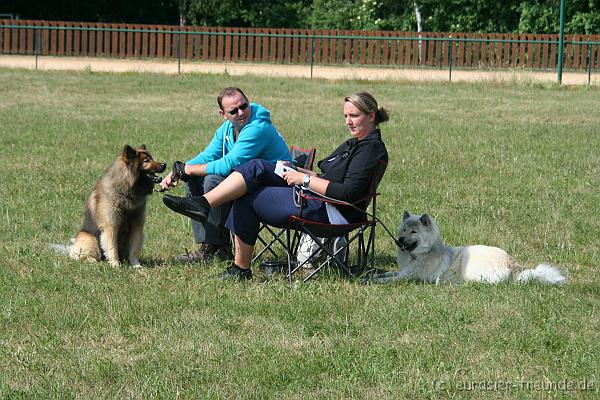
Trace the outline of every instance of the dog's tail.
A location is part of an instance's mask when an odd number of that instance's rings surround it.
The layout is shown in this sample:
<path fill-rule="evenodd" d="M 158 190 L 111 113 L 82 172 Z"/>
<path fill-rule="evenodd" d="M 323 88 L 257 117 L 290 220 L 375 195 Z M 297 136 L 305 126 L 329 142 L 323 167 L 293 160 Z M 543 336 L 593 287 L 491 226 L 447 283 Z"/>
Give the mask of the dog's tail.
<path fill-rule="evenodd" d="M 521 283 L 525 283 L 531 280 L 536 280 L 546 284 L 553 285 L 559 285 L 563 284 L 567 282 L 567 278 L 561 273 L 559 269 L 553 266 L 546 264 L 539 264 L 536 268 L 532 269 L 527 269 L 519 273 L 514 281 Z"/>

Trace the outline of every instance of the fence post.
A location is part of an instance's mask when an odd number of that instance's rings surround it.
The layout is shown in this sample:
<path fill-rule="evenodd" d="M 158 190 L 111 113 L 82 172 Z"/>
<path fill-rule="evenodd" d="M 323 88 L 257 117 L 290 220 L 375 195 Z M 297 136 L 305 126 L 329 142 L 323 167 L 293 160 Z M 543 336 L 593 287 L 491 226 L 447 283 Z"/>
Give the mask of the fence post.
<path fill-rule="evenodd" d="M 179 28 L 177 35 L 177 45 L 178 63 L 178 73 L 180 76 L 181 72 L 181 63 L 180 44 L 180 35 L 181 33 Z"/>
<path fill-rule="evenodd" d="M 563 63 L 563 58 L 564 36 L 564 24 L 565 4 L 565 0 L 560 0 L 560 20 L 559 25 L 560 23 L 559 34 L 559 44 L 558 77 L 558 83 L 560 84 L 562 83 Z"/>
<path fill-rule="evenodd" d="M 39 36 L 37 27 L 34 27 L 34 45 L 35 63 L 35 67 L 36 71 L 38 68 L 38 57 L 39 53 L 38 49 L 39 45 Z"/>
<path fill-rule="evenodd" d="M 452 37 L 450 34 L 449 39 L 450 37 L 449 44 L 449 82 L 451 82 L 452 74 L 452 58 L 453 58 L 452 54 L 452 50 L 453 44 Z"/>
<path fill-rule="evenodd" d="M 590 85 L 591 81 L 591 69 L 594 61 L 593 58 L 593 54 L 594 54 L 592 50 L 593 46 L 593 44 L 590 44 L 589 48 L 588 63 L 588 86 Z"/>
<path fill-rule="evenodd" d="M 314 55 L 315 43 L 315 39 L 314 32 L 311 36 L 311 46 L 310 65 L 310 77 L 312 80 L 313 76 L 313 67 Z"/>

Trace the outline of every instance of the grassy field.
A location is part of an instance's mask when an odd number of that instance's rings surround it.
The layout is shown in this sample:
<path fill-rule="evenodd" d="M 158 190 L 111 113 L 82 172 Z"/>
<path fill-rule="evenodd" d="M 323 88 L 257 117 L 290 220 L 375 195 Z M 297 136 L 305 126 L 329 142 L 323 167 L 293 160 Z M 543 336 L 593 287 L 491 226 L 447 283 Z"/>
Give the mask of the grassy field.
<path fill-rule="evenodd" d="M 20 71 L 0 69 L 0 181 L 0 371 L 0 398 L 249 398 L 305 399 L 372 398 L 586 398 L 599 396 L 600 319 L 599 256 L 600 89 L 523 85 L 392 83 L 279 79 L 217 75 L 164 76 L 160 75 Z M 342 118 L 342 97 L 358 90 L 369 90 L 390 111 L 391 121 L 382 127 L 391 162 L 380 188 L 379 216 L 394 231 L 404 210 L 434 215 L 449 245 L 481 243 L 503 247 L 528 266 L 545 261 L 561 266 L 571 281 L 561 288 L 538 285 L 427 285 L 404 283 L 386 286 L 361 286 L 354 281 L 330 275 L 305 285 L 288 286 L 282 279 L 265 280 L 259 276 L 249 283 L 222 282 L 214 277 L 226 264 L 183 266 L 171 262 L 172 256 L 193 245 L 189 221 L 166 210 L 157 194 L 150 198 L 142 269 L 76 262 L 48 251 L 48 242 L 66 243 L 80 226 L 84 201 L 95 181 L 126 144 L 146 144 L 157 160 L 189 159 L 205 146 L 221 120 L 216 111 L 215 95 L 225 85 L 241 86 L 252 99 L 271 108 L 273 120 L 290 144 L 317 145 L 321 157 L 348 137 Z M 394 244 L 382 231 L 378 233 L 378 260 L 380 268 L 393 269 Z"/>

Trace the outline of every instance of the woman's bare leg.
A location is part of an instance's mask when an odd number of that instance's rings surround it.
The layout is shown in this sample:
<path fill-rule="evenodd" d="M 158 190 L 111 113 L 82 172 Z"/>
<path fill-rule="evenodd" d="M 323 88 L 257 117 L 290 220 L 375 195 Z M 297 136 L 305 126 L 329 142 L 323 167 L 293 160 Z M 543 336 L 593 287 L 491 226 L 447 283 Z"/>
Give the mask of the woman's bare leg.
<path fill-rule="evenodd" d="M 234 261 L 237 266 L 241 268 L 246 269 L 250 268 L 254 247 L 254 246 L 244 243 L 238 235 L 235 235 L 234 240 L 235 246 L 235 250 Z"/>
<path fill-rule="evenodd" d="M 238 171 L 234 171 L 224 180 L 220 184 L 210 191 L 204 194 L 204 196 L 212 208 L 234 200 L 243 196 L 247 191 L 247 187 L 243 176 Z"/>

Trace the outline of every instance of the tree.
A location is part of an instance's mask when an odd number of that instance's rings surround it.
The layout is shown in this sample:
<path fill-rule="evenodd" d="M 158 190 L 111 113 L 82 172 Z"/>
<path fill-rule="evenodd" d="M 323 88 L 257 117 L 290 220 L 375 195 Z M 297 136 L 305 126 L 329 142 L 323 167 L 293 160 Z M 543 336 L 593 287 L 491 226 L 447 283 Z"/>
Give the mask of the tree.
<path fill-rule="evenodd" d="M 1 8 L 2 12 L 17 14 L 22 19 L 39 19 L 65 21 L 113 22 L 160 24 L 176 24 L 178 20 L 178 8 L 175 0 L 135 0 L 131 1 L 113 0 L 57 0 L 53 1 L 35 0 L 3 0 Z"/>
<path fill-rule="evenodd" d="M 519 7 L 520 17 L 518 28 L 518 32 L 534 32 L 539 33 L 558 32 L 559 28 L 559 4 L 560 0 L 544 1 L 534 0 L 530 0 L 521 3 Z"/>
<path fill-rule="evenodd" d="M 308 27 L 307 23 L 310 13 L 310 0 L 293 1 L 289 0 L 279 0 L 273 1 L 261 0 L 179 0 L 179 6 L 181 15 L 188 25 L 213 26 L 248 27 Z"/>
<path fill-rule="evenodd" d="M 161 24 L 177 24 L 182 19 L 187 25 L 242 27 L 389 30 L 436 32 L 488 32 L 511 33 L 517 32 L 538 33 L 557 33 L 559 28 L 559 0 L 326 0 L 88 0 L 3 0 L 1 12 L 17 14 L 23 19 L 37 19 L 103 22 L 119 22 Z M 566 0 L 566 16 L 565 33 L 600 34 L 600 0 Z"/>
<path fill-rule="evenodd" d="M 309 20 L 311 29 L 344 29 L 367 30 L 376 30 L 381 29 L 381 10 L 384 3 L 382 0 L 314 0 L 312 3 L 312 12 Z"/>
<path fill-rule="evenodd" d="M 571 0 L 567 2 L 567 19 L 565 29 L 566 33 L 575 33 L 596 34 L 600 33 L 600 0 L 594 0 L 580 1 Z"/>
<path fill-rule="evenodd" d="M 520 6 L 520 18 L 518 30 L 522 32 L 551 33 L 555 33 L 559 31 L 560 5 L 560 0 L 530 0 L 523 2 Z M 577 33 L 582 34 L 598 34 L 600 31 L 600 0 L 589 0 L 585 1 L 577 0 L 567 0 L 565 6 L 565 32 L 573 34 Z"/>
<path fill-rule="evenodd" d="M 423 31 L 422 23 L 422 19 L 418 4 L 416 0 L 412 3 L 414 3 L 415 13 L 416 22 L 417 26 L 417 32 L 419 32 L 419 33 Z"/>

